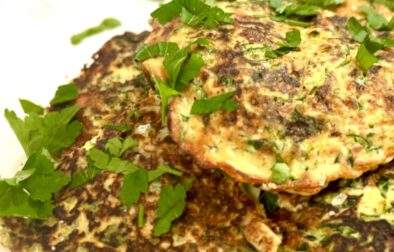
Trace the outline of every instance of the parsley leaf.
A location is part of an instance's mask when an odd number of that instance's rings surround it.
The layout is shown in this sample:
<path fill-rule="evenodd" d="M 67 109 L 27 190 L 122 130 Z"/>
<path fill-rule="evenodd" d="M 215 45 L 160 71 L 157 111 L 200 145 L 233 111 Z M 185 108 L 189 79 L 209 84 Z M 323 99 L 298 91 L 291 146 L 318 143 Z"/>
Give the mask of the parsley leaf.
<path fill-rule="evenodd" d="M 279 157 L 278 157 L 275 164 L 271 167 L 272 177 L 272 181 L 277 184 L 282 184 L 289 180 L 290 178 L 290 170 L 287 164 Z"/>
<path fill-rule="evenodd" d="M 286 33 L 286 40 L 284 43 L 280 43 L 278 44 L 280 47 L 274 50 L 270 50 L 266 49 L 265 56 L 269 58 L 276 58 L 282 55 L 288 54 L 290 52 L 298 49 L 298 47 L 301 42 L 301 35 L 299 30 L 293 30 L 291 31 Z"/>
<path fill-rule="evenodd" d="M 53 208 L 52 199 L 52 194 L 57 192 L 66 185 L 68 184 L 70 179 L 61 172 L 55 171 L 53 162 L 47 158 L 43 153 L 36 153 L 31 155 L 21 171 L 17 173 L 15 177 L 11 179 L 0 179 L 0 216 L 17 216 L 35 218 L 44 218 L 49 217 L 52 213 Z"/>
<path fill-rule="evenodd" d="M 106 148 L 112 156 L 118 157 L 122 156 L 124 152 L 131 148 L 138 146 L 138 141 L 130 137 L 128 137 L 122 142 L 119 137 L 115 137 L 110 139 L 109 139 L 106 144 Z"/>
<path fill-rule="evenodd" d="M 347 26 L 350 33 L 353 39 L 354 40 L 361 43 L 361 41 L 362 43 L 368 34 L 367 30 L 362 26 L 356 18 L 352 17 L 348 20 Z"/>
<path fill-rule="evenodd" d="M 180 49 L 177 44 L 170 42 L 159 42 L 159 43 L 148 46 L 144 44 L 138 49 L 135 58 L 138 61 L 142 61 L 151 58 L 160 56 L 164 57 L 163 64 L 167 72 L 168 80 L 161 80 L 152 75 L 152 77 L 161 98 L 161 104 L 162 108 L 161 112 L 162 124 L 166 124 L 166 118 L 168 110 L 169 97 L 180 95 L 179 91 L 182 91 L 191 80 L 197 75 L 204 64 L 204 63 L 200 55 L 190 53 L 190 46 Z M 204 39 L 197 39 L 196 43 L 206 45 L 207 41 Z"/>
<path fill-rule="evenodd" d="M 174 220 L 181 216 L 184 210 L 185 206 L 186 194 L 186 189 L 182 184 L 178 184 L 174 187 L 168 185 L 163 188 L 160 193 L 160 197 L 158 203 L 158 207 L 156 213 L 158 219 L 155 225 L 154 230 L 154 235 L 159 236 L 166 233 L 170 230 L 171 224 Z"/>
<path fill-rule="evenodd" d="M 278 207 L 278 195 L 275 194 L 270 192 L 266 192 L 262 191 L 260 197 L 260 202 L 262 202 L 267 213 L 270 214 L 274 212 Z"/>
<path fill-rule="evenodd" d="M 168 107 L 169 99 L 170 97 L 179 95 L 181 94 L 177 91 L 167 86 L 166 82 L 159 80 L 153 76 L 152 76 L 160 95 L 161 99 L 161 117 L 162 125 L 166 125 L 167 119 Z"/>
<path fill-rule="evenodd" d="M 183 23 L 189 26 L 194 27 L 202 25 L 206 28 L 211 29 L 216 28 L 218 24 L 227 24 L 233 22 L 232 15 L 231 13 L 226 13 L 221 9 L 217 7 L 212 7 L 200 0 L 172 0 L 172 1 L 159 7 L 158 9 L 151 13 L 151 16 L 159 21 L 160 24 L 164 24 L 180 16 Z"/>
<path fill-rule="evenodd" d="M 122 24 L 121 23 L 120 21 L 114 18 L 106 18 L 97 26 L 89 28 L 79 33 L 72 36 L 70 40 L 73 45 L 76 45 L 80 43 L 85 39 L 91 36 L 95 35 L 104 31 L 107 30 L 113 29 L 118 27 Z"/>
<path fill-rule="evenodd" d="M 234 92 L 228 92 L 217 96 L 206 98 L 194 101 L 194 102 L 191 109 L 190 114 L 195 115 L 203 115 L 212 113 L 217 111 L 222 110 L 229 112 L 233 111 L 238 107 L 237 103 L 232 100 L 231 99 L 231 98 L 234 94 Z"/>
<path fill-rule="evenodd" d="M 70 187 L 72 188 L 76 188 L 85 184 L 92 180 L 101 172 L 100 169 L 98 169 L 91 165 L 88 165 L 88 167 L 82 170 L 76 172 L 72 175 L 71 180 Z"/>
<path fill-rule="evenodd" d="M 160 165 L 159 167 L 154 170 L 152 170 L 148 171 L 148 178 L 149 182 L 153 181 L 158 178 L 164 174 L 168 173 L 173 175 L 176 176 L 182 176 L 182 172 L 179 171 L 170 167 L 169 165 Z"/>
<path fill-rule="evenodd" d="M 6 109 L 4 115 L 16 135 L 24 150 L 27 156 L 30 156 L 32 153 L 46 149 L 53 155 L 58 154 L 60 150 L 70 146 L 80 134 L 81 126 L 80 122 L 72 120 L 80 108 L 76 105 L 69 107 L 59 111 L 50 112 L 43 116 L 33 113 L 25 117 L 24 120 L 18 118 L 15 112 Z"/>
<path fill-rule="evenodd" d="M 367 36 L 364 41 L 360 46 L 357 52 L 356 59 L 359 65 L 365 73 L 365 71 L 366 71 L 375 64 L 378 60 L 378 59 L 374 54 L 374 53 L 383 48 L 384 45 L 378 42 L 373 41 Z"/>
<path fill-rule="evenodd" d="M 55 97 L 50 101 L 50 105 L 55 105 L 63 103 L 74 100 L 78 97 L 78 91 L 77 87 L 74 83 L 70 83 L 65 85 L 59 86 L 55 94 Z"/>
<path fill-rule="evenodd" d="M 361 8 L 360 6 L 360 11 L 366 15 L 368 24 L 372 29 L 377 30 L 381 30 L 383 29 L 390 30 L 394 29 L 394 17 L 392 18 L 390 22 L 383 16 L 378 13 L 375 9 L 369 6 L 362 6 Z"/>
<path fill-rule="evenodd" d="M 280 22 L 284 22 L 290 25 L 305 27 L 310 25 L 308 18 L 315 16 L 319 12 L 320 8 L 324 8 L 331 7 L 335 5 L 342 4 L 345 0 L 305 0 L 301 1 L 283 0 L 270 0 L 269 5 L 276 13 L 278 15 L 269 17 L 273 20 Z"/>
<path fill-rule="evenodd" d="M 20 99 L 19 100 L 20 104 L 25 114 L 28 114 L 35 113 L 39 115 L 43 114 L 44 112 L 44 108 L 28 100 Z"/>
<path fill-rule="evenodd" d="M 165 57 L 166 56 L 174 53 L 179 49 L 177 44 L 172 42 L 161 42 L 151 45 L 147 45 L 143 42 L 142 44 L 137 51 L 135 57 L 134 55 L 135 60 L 139 61 L 143 61 L 147 59 L 156 57 L 161 56 Z"/>
<path fill-rule="evenodd" d="M 124 180 L 121 188 L 120 195 L 120 199 L 122 203 L 123 204 L 128 207 L 135 203 L 139 200 L 141 193 L 144 193 L 148 191 L 148 172 L 144 169 L 140 169 L 132 173 L 127 174 L 124 176 Z"/>
<path fill-rule="evenodd" d="M 190 57 L 182 67 L 179 74 L 178 79 L 178 80 L 175 85 L 175 90 L 177 90 L 181 91 L 185 88 L 187 84 L 191 82 L 195 76 L 199 73 L 201 69 L 204 64 L 204 62 L 201 56 L 193 53 Z"/>
<path fill-rule="evenodd" d="M 132 163 L 125 160 L 123 160 L 117 157 L 114 157 L 96 148 L 92 148 L 88 153 L 88 156 L 91 161 L 93 166 L 101 170 L 110 172 L 119 173 L 124 173 L 126 174 L 134 172 L 140 168 Z"/>

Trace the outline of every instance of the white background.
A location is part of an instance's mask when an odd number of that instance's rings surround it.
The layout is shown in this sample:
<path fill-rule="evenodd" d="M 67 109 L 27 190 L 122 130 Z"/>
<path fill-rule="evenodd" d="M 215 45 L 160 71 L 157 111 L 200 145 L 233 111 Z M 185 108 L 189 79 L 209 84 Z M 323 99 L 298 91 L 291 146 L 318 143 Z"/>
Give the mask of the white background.
<path fill-rule="evenodd" d="M 28 99 L 43 106 L 48 106 L 49 101 L 53 96 L 58 85 L 67 83 L 79 74 L 80 69 L 85 65 L 92 62 L 91 57 L 104 43 L 113 36 L 128 31 L 140 32 L 149 29 L 148 21 L 150 14 L 158 5 L 159 1 L 150 0 L 114 0 L 110 1 L 98 0 L 0 0 L 0 176 L 5 177 L 12 176 L 23 164 L 25 160 L 24 153 L 3 115 L 4 109 L 6 108 L 16 111 L 19 116 L 23 116 L 18 100 L 19 98 Z M 114 30 L 105 32 L 84 40 L 81 44 L 74 46 L 70 44 L 70 36 L 92 26 L 98 25 L 105 17 L 114 17 L 122 21 L 122 26 Z M 9 251 L 0 247 L 0 252 Z"/>

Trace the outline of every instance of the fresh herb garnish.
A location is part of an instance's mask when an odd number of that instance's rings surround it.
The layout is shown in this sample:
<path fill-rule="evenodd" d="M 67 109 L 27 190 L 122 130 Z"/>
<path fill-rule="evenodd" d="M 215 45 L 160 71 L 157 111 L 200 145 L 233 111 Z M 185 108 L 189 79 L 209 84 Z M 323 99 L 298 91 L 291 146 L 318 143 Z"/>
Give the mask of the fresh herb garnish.
<path fill-rule="evenodd" d="M 277 184 L 282 184 L 289 180 L 291 176 L 290 175 L 290 170 L 288 166 L 283 160 L 282 158 L 278 157 L 277 156 L 276 163 L 271 167 L 272 177 L 272 181 Z"/>
<path fill-rule="evenodd" d="M 128 207 L 135 203 L 139 200 L 141 193 L 146 193 L 148 190 L 148 175 L 147 170 L 143 169 L 140 169 L 132 173 L 128 174 L 125 175 L 124 178 L 120 193 L 120 199 L 123 205 L 127 206 Z"/>
<path fill-rule="evenodd" d="M 134 147 L 138 146 L 138 141 L 130 137 L 128 137 L 122 141 L 121 140 L 119 137 L 115 137 L 108 140 L 105 147 L 111 155 L 117 157 L 121 157 L 124 153 L 126 151 Z"/>
<path fill-rule="evenodd" d="M 76 45 L 80 43 L 85 39 L 91 36 L 95 35 L 104 31 L 107 30 L 113 29 L 118 27 L 122 24 L 121 23 L 120 21 L 114 18 L 106 18 L 97 26 L 89 28 L 79 33 L 72 36 L 70 40 L 73 45 Z"/>
<path fill-rule="evenodd" d="M 234 95 L 234 92 L 228 92 L 223 94 L 216 96 L 208 98 L 204 98 L 199 100 L 194 101 L 194 102 L 191 109 L 190 114 L 195 115 L 204 115 L 212 113 L 217 111 L 222 110 L 229 112 L 233 111 L 238 108 L 238 104 L 230 98 Z"/>
<path fill-rule="evenodd" d="M 164 57 L 163 64 L 166 70 L 168 78 L 166 80 L 162 80 L 153 75 L 152 77 L 161 98 L 162 114 L 162 124 L 165 126 L 168 107 L 169 97 L 180 95 L 180 93 L 193 78 L 197 75 L 204 64 L 204 62 L 200 55 L 189 52 L 191 49 L 190 45 L 180 49 L 176 43 L 168 42 L 159 42 L 159 43 L 147 46 L 144 43 L 137 52 L 134 59 L 138 61 L 143 61 L 147 59 L 157 57 L 159 56 Z M 195 43 L 206 45 L 207 41 L 204 39 L 198 39 Z"/>
<path fill-rule="evenodd" d="M 21 171 L 19 171 L 12 179 L 0 179 L 0 216 L 15 216 L 41 219 L 51 216 L 54 207 L 52 201 L 52 194 L 57 192 L 62 188 L 69 183 L 70 179 L 61 172 L 55 171 L 54 164 L 45 154 L 37 152 L 31 155 Z"/>
<path fill-rule="evenodd" d="M 95 178 L 101 171 L 101 170 L 96 168 L 92 165 L 88 165 L 88 167 L 82 170 L 76 172 L 72 175 L 71 180 L 70 187 L 72 188 L 76 188 L 81 186 L 87 183 Z"/>
<path fill-rule="evenodd" d="M 59 86 L 55 94 L 55 97 L 50 101 L 50 105 L 55 105 L 60 104 L 74 100 L 78 97 L 78 91 L 77 86 L 73 83 L 68 84 Z"/>
<path fill-rule="evenodd" d="M 186 192 L 185 186 L 179 183 L 175 187 L 168 185 L 163 188 L 160 193 L 160 197 L 158 203 L 158 208 L 156 214 L 158 219 L 155 225 L 154 230 L 154 235 L 159 236 L 169 231 L 172 223 L 174 220 L 181 216 L 185 208 Z"/>
<path fill-rule="evenodd" d="M 266 57 L 271 58 L 276 58 L 282 55 L 288 54 L 290 52 L 298 49 L 298 47 L 301 42 L 301 35 L 299 30 L 293 30 L 291 31 L 286 33 L 286 41 L 283 43 L 277 43 L 280 47 L 274 50 L 266 50 L 265 55 Z"/>
<path fill-rule="evenodd" d="M 144 226 L 144 207 L 143 205 L 139 205 L 138 210 L 138 227 L 141 228 Z"/>
<path fill-rule="evenodd" d="M 373 8 L 369 6 L 362 6 L 361 8 L 360 6 L 360 11 L 366 15 L 367 20 L 368 24 L 372 29 L 377 30 L 390 30 L 394 29 L 394 16 L 392 17 L 390 21 L 388 21 L 385 17 L 381 15 Z"/>
<path fill-rule="evenodd" d="M 368 34 L 368 32 L 365 27 L 363 27 L 357 19 L 353 17 L 351 17 L 348 21 L 347 26 L 350 33 L 353 39 L 354 40 L 358 42 L 362 43 Z"/>
<path fill-rule="evenodd" d="M 374 41 L 371 40 L 369 36 L 367 36 L 364 40 L 364 41 L 360 46 L 357 52 L 356 59 L 359 65 L 365 73 L 370 67 L 372 67 L 378 60 L 378 59 L 374 54 L 379 50 L 383 49 L 384 45 L 378 42 Z"/>
<path fill-rule="evenodd" d="M 170 2 L 162 5 L 158 9 L 151 13 L 151 16 L 159 21 L 160 24 L 164 24 L 171 21 L 176 18 L 180 16 L 183 23 L 187 25 L 193 27 L 200 26 L 210 29 L 216 28 L 218 24 L 228 24 L 233 22 L 232 15 L 231 13 L 226 13 L 221 9 L 217 7 L 213 7 L 207 4 L 200 0 L 173 0 Z"/>
<path fill-rule="evenodd" d="M 304 0 L 300 1 L 286 0 L 270 0 L 269 6 L 275 11 L 276 15 L 271 17 L 272 20 L 280 22 L 284 22 L 290 25 L 305 27 L 310 25 L 309 21 L 311 17 L 315 16 L 319 12 L 320 8 L 326 8 L 341 4 L 345 1 L 343 0 Z"/>
<path fill-rule="evenodd" d="M 277 202 L 279 197 L 275 194 L 270 192 L 266 192 L 262 191 L 260 195 L 260 202 L 262 202 L 264 206 L 265 211 L 269 214 L 273 213 L 278 207 L 278 203 Z"/>
<path fill-rule="evenodd" d="M 76 114 L 81 109 L 76 105 L 58 111 L 50 112 L 42 116 L 35 113 L 32 113 L 24 118 L 24 120 L 20 119 L 13 111 L 5 110 L 4 114 L 9 124 L 13 130 L 22 146 L 27 156 L 29 156 L 35 152 L 39 152 L 44 149 L 47 149 L 51 155 L 55 155 L 59 153 L 59 151 L 71 145 L 80 134 L 81 126 L 80 122 L 73 120 Z"/>
<path fill-rule="evenodd" d="M 168 165 L 160 165 L 159 167 L 154 170 L 152 170 L 148 171 L 148 181 L 151 182 L 155 180 L 163 175 L 167 173 L 171 174 L 175 176 L 182 176 L 182 172 L 179 171 L 174 169 Z"/>
<path fill-rule="evenodd" d="M 28 114 L 35 113 L 39 115 L 42 115 L 44 112 L 44 108 L 28 100 L 23 99 L 19 99 L 20 104 L 25 114 Z"/>

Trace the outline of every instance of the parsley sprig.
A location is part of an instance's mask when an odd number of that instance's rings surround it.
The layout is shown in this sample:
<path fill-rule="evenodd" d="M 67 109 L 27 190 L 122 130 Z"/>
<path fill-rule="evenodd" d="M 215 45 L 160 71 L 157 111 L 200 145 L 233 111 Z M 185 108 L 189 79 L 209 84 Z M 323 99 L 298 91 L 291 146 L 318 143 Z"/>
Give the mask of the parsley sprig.
<path fill-rule="evenodd" d="M 61 172 L 55 171 L 54 164 L 46 154 L 45 151 L 42 153 L 35 153 L 31 155 L 21 171 L 17 172 L 13 178 L 5 179 L 0 179 L 0 216 L 14 216 L 43 219 L 51 216 L 54 206 L 52 202 L 52 194 L 58 191 L 70 182 L 70 178 L 65 175 Z"/>
<path fill-rule="evenodd" d="M 205 98 L 194 101 L 194 102 L 191 109 L 190 114 L 195 115 L 204 115 L 212 113 L 217 111 L 222 110 L 230 112 L 235 110 L 238 106 L 238 104 L 230 98 L 234 95 L 234 92 L 228 92 L 223 94 L 216 96 L 208 98 Z"/>
<path fill-rule="evenodd" d="M 282 43 L 278 43 L 279 46 L 280 47 L 274 50 L 267 49 L 265 52 L 265 56 L 269 58 L 276 58 L 282 55 L 288 54 L 289 52 L 297 50 L 299 45 L 301 42 L 301 34 L 299 30 L 293 30 L 291 31 L 286 33 L 286 41 Z"/>
<path fill-rule="evenodd" d="M 61 150 L 70 146 L 80 134 L 81 128 L 81 122 L 74 120 L 75 115 L 81 109 L 76 105 L 68 107 L 61 110 L 45 113 L 44 108 L 28 100 L 20 99 L 20 103 L 26 115 L 25 119 L 18 118 L 15 112 L 6 109 L 4 114 L 9 124 L 13 130 L 22 146 L 28 158 L 22 170 L 18 171 L 14 177 L 5 179 L 0 179 L 0 216 L 14 216 L 43 219 L 51 216 L 54 206 L 52 200 L 53 194 L 59 191 L 70 182 L 70 178 L 63 173 L 55 170 L 54 162 L 51 159 L 50 155 L 57 156 Z M 70 84 L 59 87 L 51 104 L 59 104 L 73 100 L 78 97 L 78 93 L 74 84 Z"/>
<path fill-rule="evenodd" d="M 171 21 L 177 17 L 181 16 L 180 17 L 183 23 L 191 27 L 202 26 L 206 28 L 211 29 L 216 28 L 218 24 L 228 24 L 233 22 L 232 15 L 231 13 L 226 13 L 221 9 L 217 7 L 213 7 L 207 4 L 200 0 L 173 0 L 161 6 L 158 9 L 151 13 L 151 16 L 159 21 L 160 24 L 164 24 Z"/>
<path fill-rule="evenodd" d="M 191 45 L 187 46 L 183 48 L 179 48 L 177 44 L 172 42 L 160 42 L 149 46 L 144 44 L 140 47 L 135 56 L 135 60 L 139 61 L 143 61 L 150 58 L 163 57 L 163 64 L 168 76 L 167 80 L 162 80 L 155 76 L 151 76 L 155 84 L 161 98 L 161 104 L 162 108 L 161 113 L 162 124 L 165 125 L 167 116 L 169 97 L 180 95 L 180 93 L 192 80 L 199 72 L 204 64 L 203 58 L 199 55 L 191 52 Z M 207 40 L 203 39 L 197 39 L 196 44 L 204 46 L 207 44 Z"/>

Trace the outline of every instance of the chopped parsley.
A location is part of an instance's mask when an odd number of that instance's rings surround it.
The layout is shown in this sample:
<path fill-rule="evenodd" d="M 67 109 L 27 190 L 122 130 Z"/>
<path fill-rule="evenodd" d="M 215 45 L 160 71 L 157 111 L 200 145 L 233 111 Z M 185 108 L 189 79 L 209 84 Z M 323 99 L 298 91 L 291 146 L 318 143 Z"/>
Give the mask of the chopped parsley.
<path fill-rule="evenodd" d="M 28 114 L 35 113 L 39 115 L 42 115 L 44 112 L 44 108 L 39 105 L 36 104 L 28 100 L 23 99 L 19 99 L 20 104 L 25 114 Z"/>
<path fill-rule="evenodd" d="M 73 45 L 77 45 L 87 38 L 107 30 L 113 29 L 118 27 L 122 24 L 121 23 L 120 21 L 114 18 L 106 18 L 97 26 L 89 28 L 79 33 L 72 36 L 70 40 Z"/>
<path fill-rule="evenodd" d="M 229 112 L 233 111 L 238 108 L 238 104 L 230 98 L 234 95 L 234 92 L 228 92 L 223 94 L 216 96 L 208 98 L 204 98 L 199 100 L 194 101 L 194 102 L 191 109 L 190 114 L 195 115 L 204 115 L 212 113 L 217 111 L 222 110 Z"/>
<path fill-rule="evenodd" d="M 350 33 L 353 39 L 354 40 L 358 42 L 362 43 L 368 34 L 368 32 L 359 22 L 356 18 L 352 17 L 348 20 L 347 26 Z"/>
<path fill-rule="evenodd" d="M 130 207 L 130 206 L 138 201 L 141 195 L 141 193 L 146 193 L 148 190 L 148 175 L 147 170 L 143 169 L 140 169 L 136 171 L 125 175 L 124 178 L 120 193 L 120 199 L 123 205 Z"/>
<path fill-rule="evenodd" d="M 182 22 L 186 25 L 193 27 L 200 26 L 210 29 L 216 28 L 220 24 L 228 24 L 233 22 L 232 15 L 231 13 L 226 13 L 221 9 L 217 7 L 213 7 L 207 4 L 200 0 L 173 0 L 168 3 L 164 4 L 150 14 L 153 18 L 157 19 L 160 24 L 164 24 L 169 22 L 176 18 L 176 17 L 180 17 Z"/>
<path fill-rule="evenodd" d="M 326 8 L 330 7 L 344 3 L 344 0 L 303 0 L 299 1 L 289 0 L 269 0 L 269 6 L 274 10 L 276 15 L 271 17 L 272 20 L 280 22 L 284 22 L 290 25 L 305 27 L 310 25 L 310 18 L 314 16 L 318 13 L 321 8 Z"/>
<path fill-rule="evenodd" d="M 382 39 L 373 37 L 369 32 L 367 28 L 362 26 L 356 18 L 352 17 L 348 21 L 347 28 L 348 26 L 348 30 L 352 37 L 352 39 L 362 44 L 359 47 L 357 52 L 356 59 L 361 69 L 365 72 L 376 63 L 378 62 L 378 58 L 374 54 L 385 47 L 390 47 L 394 46 L 394 40 L 388 38 Z M 379 27 L 377 26 L 378 21 L 374 20 L 375 27 Z M 394 24 L 394 18 L 393 20 L 393 26 Z M 368 25 L 371 26 L 371 24 Z"/>
<path fill-rule="evenodd" d="M 204 62 L 200 55 L 191 52 L 191 45 L 180 49 L 176 43 L 168 42 L 160 42 L 149 46 L 144 44 L 138 49 L 135 56 L 135 60 L 140 61 L 160 56 L 164 58 L 163 63 L 164 67 L 166 70 L 168 78 L 164 80 L 159 79 L 155 76 L 151 76 L 154 82 L 161 98 L 162 114 L 162 124 L 166 125 L 166 120 L 168 108 L 168 104 L 170 97 L 180 95 L 180 93 L 193 78 L 197 75 L 204 64 Z M 207 44 L 207 40 L 203 39 L 198 39 L 195 43 L 203 46 Z"/>
<path fill-rule="evenodd" d="M 46 218 L 52 215 L 52 213 L 54 206 L 52 202 L 52 194 L 57 192 L 69 183 L 70 179 L 61 172 L 55 171 L 53 162 L 46 156 L 45 152 L 41 153 L 36 152 L 30 156 L 22 170 L 16 173 L 15 177 L 8 179 L 0 179 L 0 216 L 14 216 L 38 219 Z"/>
<path fill-rule="evenodd" d="M 279 197 L 275 194 L 271 192 L 268 192 L 262 191 L 260 195 L 260 201 L 264 206 L 265 211 L 269 214 L 273 213 L 278 207 L 278 203 L 277 202 Z"/>
<path fill-rule="evenodd" d="M 394 16 L 392 17 L 390 21 L 389 21 L 383 16 L 378 13 L 373 7 L 367 6 L 363 6 L 359 8 L 361 12 L 366 15 L 367 20 L 368 24 L 372 29 L 377 30 L 390 30 L 394 29 Z"/>
<path fill-rule="evenodd" d="M 179 170 L 174 169 L 168 165 L 160 165 L 159 167 L 154 170 L 152 170 L 148 171 L 148 181 L 151 182 L 162 176 L 162 175 L 167 173 L 171 174 L 175 176 L 182 176 L 182 172 L 178 171 Z"/>
<path fill-rule="evenodd" d="M 297 50 L 299 45 L 301 42 L 301 35 L 299 30 L 293 30 L 291 31 L 286 33 L 286 41 L 283 43 L 277 43 L 280 47 L 274 50 L 266 50 L 265 55 L 266 57 L 271 58 L 276 58 L 282 55 L 288 54 L 291 51 Z"/>
<path fill-rule="evenodd" d="M 186 191 L 185 186 L 179 183 L 175 186 L 168 185 L 163 187 L 160 193 L 160 197 L 158 203 L 158 207 L 156 213 L 158 219 L 154 227 L 154 235 L 159 236 L 169 231 L 172 223 L 174 220 L 181 216 L 184 210 L 186 202 Z"/>
<path fill-rule="evenodd" d="M 277 158 L 276 162 L 270 169 L 272 173 L 271 178 L 272 176 L 272 181 L 277 184 L 282 184 L 289 180 L 291 176 L 290 175 L 290 170 L 288 166 L 283 160 L 282 158 L 278 157 Z"/>
<path fill-rule="evenodd" d="M 74 83 L 70 83 L 65 85 L 59 86 L 55 94 L 55 97 L 50 101 L 50 105 L 55 105 L 60 104 L 74 100 L 78 97 L 78 92 L 77 87 Z"/>
<path fill-rule="evenodd" d="M 377 62 L 378 62 L 378 58 L 374 55 L 377 51 L 383 49 L 384 45 L 376 41 L 372 41 L 368 35 L 360 46 L 357 52 L 356 59 L 359 65 L 362 69 L 365 72 Z"/>
<path fill-rule="evenodd" d="M 32 113 L 26 116 L 23 120 L 17 117 L 16 113 L 6 109 L 4 114 L 9 124 L 13 130 L 22 146 L 27 156 L 29 156 L 35 152 L 39 152 L 44 149 L 48 150 L 51 155 L 55 155 L 59 153 L 59 151 L 70 146 L 80 134 L 81 128 L 81 124 L 79 121 L 73 120 L 76 114 L 80 109 L 78 105 L 74 105 L 63 109 L 59 111 L 50 112 L 42 116 L 35 113 Z"/>

